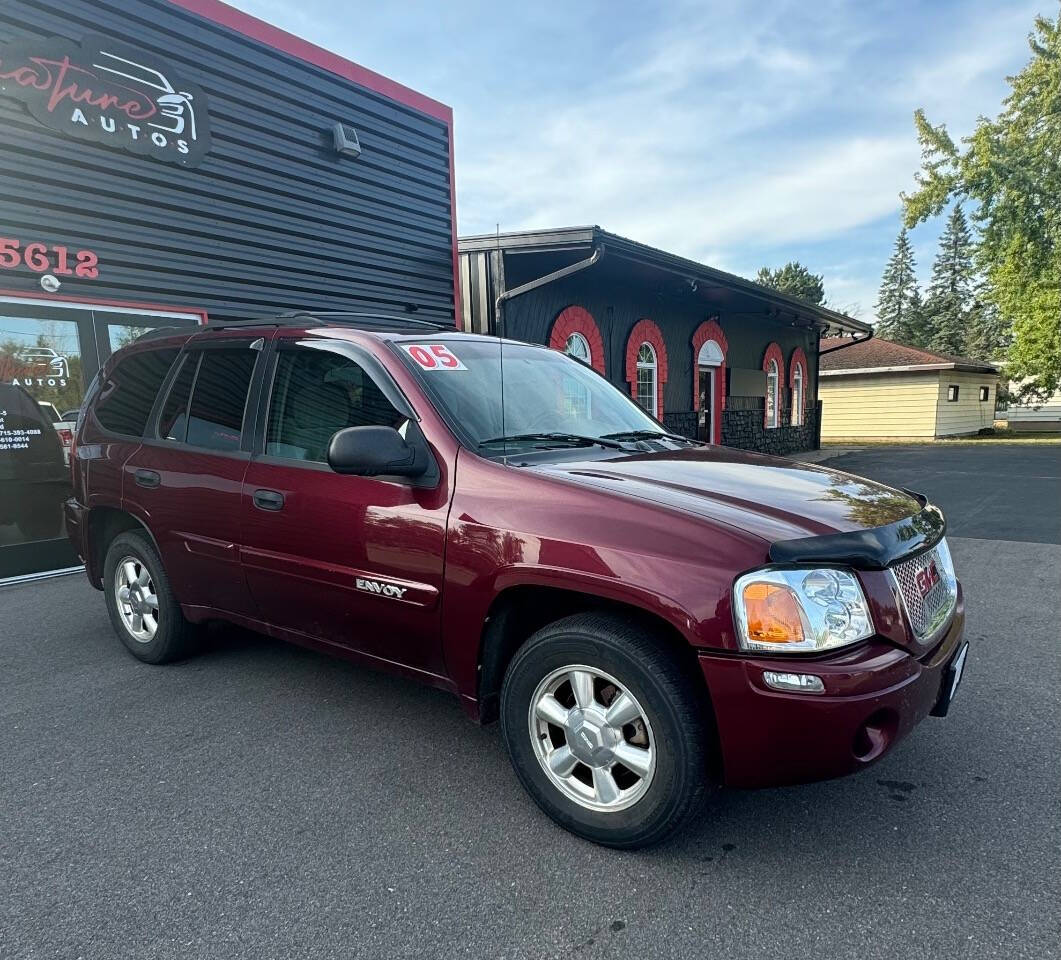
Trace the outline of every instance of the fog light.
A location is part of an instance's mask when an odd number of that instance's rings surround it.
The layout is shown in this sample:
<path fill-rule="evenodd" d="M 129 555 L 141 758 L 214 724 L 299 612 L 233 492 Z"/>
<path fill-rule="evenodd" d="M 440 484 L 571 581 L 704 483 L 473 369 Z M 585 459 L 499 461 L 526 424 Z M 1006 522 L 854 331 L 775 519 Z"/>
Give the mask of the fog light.
<path fill-rule="evenodd" d="M 771 671 L 764 671 L 763 677 L 767 686 L 779 690 L 807 693 L 824 693 L 824 686 L 822 679 L 818 676 L 798 673 L 786 673 Z"/>

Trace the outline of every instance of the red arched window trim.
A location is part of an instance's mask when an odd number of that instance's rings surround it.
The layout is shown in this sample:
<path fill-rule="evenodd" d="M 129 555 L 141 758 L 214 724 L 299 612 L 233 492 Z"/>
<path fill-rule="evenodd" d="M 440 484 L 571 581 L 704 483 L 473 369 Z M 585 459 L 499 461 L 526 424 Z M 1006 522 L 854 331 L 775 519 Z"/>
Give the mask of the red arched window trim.
<path fill-rule="evenodd" d="M 794 398 L 794 388 L 795 374 L 797 367 L 802 367 L 802 386 L 801 407 L 799 419 L 800 426 L 806 422 L 808 375 L 808 365 L 805 352 L 801 347 L 797 347 L 793 350 L 790 360 L 788 378 L 789 388 Z"/>
<path fill-rule="evenodd" d="M 629 336 L 626 351 L 625 371 L 632 398 L 637 401 L 637 356 L 640 345 L 645 342 L 649 343 L 655 351 L 657 364 L 656 373 L 657 405 L 656 417 L 661 420 L 664 412 L 663 399 L 663 388 L 668 376 L 668 363 L 666 350 L 661 330 L 653 321 L 644 317 L 635 324 Z"/>
<path fill-rule="evenodd" d="M 568 339 L 572 334 L 577 333 L 584 337 L 589 345 L 591 364 L 594 369 L 602 375 L 606 375 L 605 362 L 605 354 L 602 336 L 594 319 L 588 311 L 578 305 L 569 305 L 558 314 L 553 324 L 548 346 L 563 352 Z"/>
<path fill-rule="evenodd" d="M 785 367 L 781 349 L 776 342 L 770 342 L 765 351 L 762 366 L 763 371 L 769 375 L 771 361 L 776 362 L 777 370 L 777 392 L 775 400 L 777 407 L 777 418 L 776 427 L 781 427 L 781 400 L 782 378 Z M 768 394 L 764 406 L 764 428 L 770 428 L 770 410 L 767 404 L 769 399 Z"/>
<path fill-rule="evenodd" d="M 728 341 L 721 327 L 714 318 L 702 323 L 697 327 L 692 336 L 693 410 L 699 411 L 698 357 L 701 349 L 708 340 L 713 340 L 720 346 L 723 356 L 723 361 L 715 377 L 713 401 L 712 405 L 714 425 L 713 434 L 717 442 L 721 444 L 722 428 L 722 414 L 725 404 L 725 381 L 728 352 Z"/>

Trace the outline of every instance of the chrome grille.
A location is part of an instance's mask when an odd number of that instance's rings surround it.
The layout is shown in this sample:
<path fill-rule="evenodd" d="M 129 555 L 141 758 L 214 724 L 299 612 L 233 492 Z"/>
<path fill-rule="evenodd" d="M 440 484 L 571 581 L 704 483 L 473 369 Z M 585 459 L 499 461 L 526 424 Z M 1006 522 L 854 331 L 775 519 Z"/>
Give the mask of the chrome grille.
<path fill-rule="evenodd" d="M 957 600 L 957 586 L 948 552 L 945 558 L 942 553 L 948 549 L 939 545 L 931 550 L 912 558 L 898 562 L 891 569 L 899 589 L 911 627 L 918 640 L 925 640 L 935 634 L 949 618 Z M 926 595 L 922 595 L 917 583 L 917 575 L 930 564 L 934 561 L 939 578 Z"/>

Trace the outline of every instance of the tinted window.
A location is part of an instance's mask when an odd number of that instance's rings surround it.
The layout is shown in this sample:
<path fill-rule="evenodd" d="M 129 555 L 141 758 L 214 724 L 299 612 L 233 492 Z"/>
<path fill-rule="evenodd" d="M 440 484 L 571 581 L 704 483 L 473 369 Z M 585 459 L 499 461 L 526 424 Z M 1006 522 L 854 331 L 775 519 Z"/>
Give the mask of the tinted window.
<path fill-rule="evenodd" d="M 120 434 L 139 437 L 143 432 L 160 387 L 178 353 L 177 349 L 164 349 L 138 353 L 122 359 L 102 384 L 96 406 L 96 417 L 106 429 Z"/>
<path fill-rule="evenodd" d="M 174 381 L 169 394 L 164 404 L 159 418 L 158 435 L 163 438 L 185 442 L 187 430 L 187 409 L 192 387 L 198 367 L 200 355 L 194 353 L 185 356 L 181 369 Z"/>
<path fill-rule="evenodd" d="M 353 426 L 391 426 L 399 429 L 407 420 L 387 399 L 373 380 L 356 362 L 340 354 L 311 349 L 298 349 L 279 352 L 269 411 L 266 447 L 267 455 L 316 462 L 326 462 L 328 444 L 336 431 Z"/>
<path fill-rule="evenodd" d="M 251 377 L 258 353 L 245 347 L 237 349 L 203 351 L 191 401 L 187 429 L 187 442 L 196 446 L 225 451 L 239 450 L 242 426 Z"/>

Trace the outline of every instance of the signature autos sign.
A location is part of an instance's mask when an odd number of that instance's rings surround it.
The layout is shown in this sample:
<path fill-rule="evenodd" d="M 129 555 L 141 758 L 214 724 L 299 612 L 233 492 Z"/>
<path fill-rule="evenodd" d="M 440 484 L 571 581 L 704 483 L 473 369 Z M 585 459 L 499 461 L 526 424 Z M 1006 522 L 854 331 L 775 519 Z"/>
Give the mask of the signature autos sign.
<path fill-rule="evenodd" d="M 0 95 L 20 100 L 41 124 L 68 135 L 189 167 L 198 165 L 211 146 L 206 98 L 200 88 L 179 78 L 169 67 L 142 52 L 100 36 L 89 35 L 80 44 L 61 38 L 19 40 L 0 46 Z"/>

